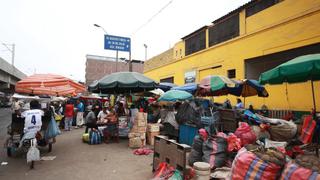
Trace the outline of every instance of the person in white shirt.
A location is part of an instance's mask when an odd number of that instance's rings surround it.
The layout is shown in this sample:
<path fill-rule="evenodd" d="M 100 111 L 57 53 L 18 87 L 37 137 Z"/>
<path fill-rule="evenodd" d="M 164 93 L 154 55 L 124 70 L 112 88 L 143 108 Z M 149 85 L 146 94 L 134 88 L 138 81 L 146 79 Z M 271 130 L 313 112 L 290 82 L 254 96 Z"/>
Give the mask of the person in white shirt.
<path fill-rule="evenodd" d="M 24 133 L 31 133 L 31 132 L 36 134 L 37 132 L 41 130 L 42 122 L 42 117 L 44 114 L 44 112 L 38 108 L 40 108 L 40 105 L 38 101 L 34 100 L 33 99 L 30 103 L 30 110 L 25 111 L 20 115 L 25 118 L 24 129 Z"/>
<path fill-rule="evenodd" d="M 102 123 L 107 123 L 107 116 L 110 112 L 106 109 L 108 108 L 104 106 L 102 110 L 103 111 L 100 111 L 97 117 L 98 119 L 98 123 L 104 124 Z"/>
<path fill-rule="evenodd" d="M 244 107 L 242 102 L 241 99 L 237 98 L 236 110 L 237 109 L 243 109 Z"/>

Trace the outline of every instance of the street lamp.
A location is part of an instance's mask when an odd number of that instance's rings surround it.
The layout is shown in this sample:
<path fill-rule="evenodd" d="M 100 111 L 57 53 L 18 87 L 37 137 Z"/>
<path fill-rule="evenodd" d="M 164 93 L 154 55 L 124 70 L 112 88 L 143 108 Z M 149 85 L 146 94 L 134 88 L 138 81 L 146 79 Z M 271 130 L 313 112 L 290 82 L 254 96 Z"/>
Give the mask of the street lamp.
<path fill-rule="evenodd" d="M 108 35 L 107 31 L 101 26 L 97 24 L 93 24 L 94 26 L 99 28 L 103 30 L 106 36 L 107 35 Z M 118 72 L 118 50 L 116 50 L 116 72 Z"/>
<path fill-rule="evenodd" d="M 147 47 L 149 47 L 145 44 L 144 43 L 145 51 L 145 62 L 147 59 Z"/>

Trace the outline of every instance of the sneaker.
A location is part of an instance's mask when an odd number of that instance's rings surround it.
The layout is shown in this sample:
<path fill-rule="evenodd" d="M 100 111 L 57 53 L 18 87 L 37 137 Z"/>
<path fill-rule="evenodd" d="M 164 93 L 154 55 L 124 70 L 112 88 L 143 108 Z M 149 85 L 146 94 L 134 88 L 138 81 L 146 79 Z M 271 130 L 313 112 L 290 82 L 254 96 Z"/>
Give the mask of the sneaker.
<path fill-rule="evenodd" d="M 75 127 L 74 128 L 74 129 L 78 129 L 80 127 L 77 126 Z"/>

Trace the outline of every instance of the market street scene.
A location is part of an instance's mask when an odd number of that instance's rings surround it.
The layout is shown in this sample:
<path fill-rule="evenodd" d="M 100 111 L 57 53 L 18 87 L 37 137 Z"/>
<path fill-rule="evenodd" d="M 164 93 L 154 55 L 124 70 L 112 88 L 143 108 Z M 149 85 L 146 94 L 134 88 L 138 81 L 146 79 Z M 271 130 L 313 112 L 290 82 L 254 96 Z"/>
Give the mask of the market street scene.
<path fill-rule="evenodd" d="M 241 180 L 320 180 L 320 20 L 320 0 L 232 0 L 218 1 L 206 0 L 198 1 L 168 0 L 140 1 L 118 0 L 67 1 L 33 0 L 28 1 L 13 0 L 2 3 L 0 7 L 0 85 L 0 180 L 57 180 L 92 180 Z"/>

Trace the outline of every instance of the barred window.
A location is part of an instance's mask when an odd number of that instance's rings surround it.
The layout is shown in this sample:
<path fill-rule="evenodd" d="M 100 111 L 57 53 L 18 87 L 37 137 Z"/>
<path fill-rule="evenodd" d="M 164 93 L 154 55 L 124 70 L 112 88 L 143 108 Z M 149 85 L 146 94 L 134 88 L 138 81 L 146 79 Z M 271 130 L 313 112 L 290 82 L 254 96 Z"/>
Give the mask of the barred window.
<path fill-rule="evenodd" d="M 209 46 L 212 46 L 228 40 L 233 38 L 239 36 L 239 14 L 235 14 L 220 22 L 219 22 L 211 27 L 209 29 Z"/>
<path fill-rule="evenodd" d="M 185 40 L 185 54 L 186 56 L 194 53 L 197 52 L 206 48 L 206 32 L 207 31 L 203 30 Z"/>
<path fill-rule="evenodd" d="M 246 17 L 252 16 L 253 15 L 276 4 L 282 0 L 259 0 L 261 1 L 256 1 L 258 2 L 252 5 L 253 6 L 248 7 L 245 9 L 246 13 Z"/>

